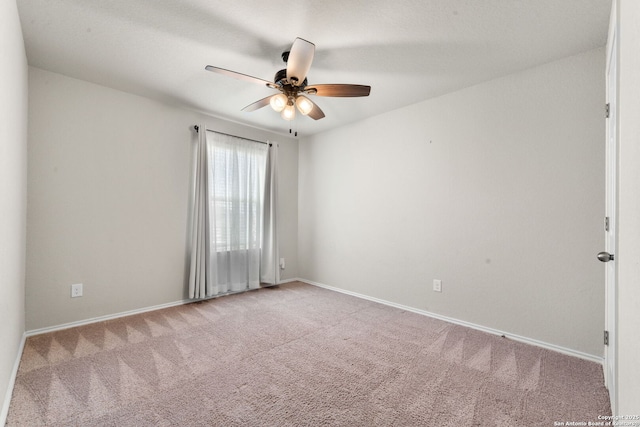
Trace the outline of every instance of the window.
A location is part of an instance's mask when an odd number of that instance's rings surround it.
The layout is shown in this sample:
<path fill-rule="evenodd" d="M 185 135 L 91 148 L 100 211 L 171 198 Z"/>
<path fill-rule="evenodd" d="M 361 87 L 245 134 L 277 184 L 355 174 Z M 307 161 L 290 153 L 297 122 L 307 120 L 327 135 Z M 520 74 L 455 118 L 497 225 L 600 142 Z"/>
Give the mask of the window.
<path fill-rule="evenodd" d="M 261 245 L 262 211 L 266 161 L 268 148 L 266 144 L 262 144 L 240 138 L 217 133 L 211 133 L 209 156 L 209 190 L 210 226 L 212 242 L 216 252 L 226 252 L 243 250 L 260 249 Z"/>

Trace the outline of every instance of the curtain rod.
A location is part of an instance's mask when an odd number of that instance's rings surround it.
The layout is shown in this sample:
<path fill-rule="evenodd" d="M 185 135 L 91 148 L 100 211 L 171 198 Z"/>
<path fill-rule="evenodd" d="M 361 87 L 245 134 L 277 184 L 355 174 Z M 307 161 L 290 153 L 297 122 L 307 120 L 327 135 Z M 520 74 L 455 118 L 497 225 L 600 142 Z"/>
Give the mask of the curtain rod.
<path fill-rule="evenodd" d="M 272 145 L 271 143 L 242 137 L 230 134 L 212 130 L 208 129 L 205 130 L 208 131 L 218 133 L 224 135 L 243 139 L 258 143 L 265 144 L 270 146 Z M 199 132 L 199 126 L 194 124 L 194 128 L 196 132 Z"/>

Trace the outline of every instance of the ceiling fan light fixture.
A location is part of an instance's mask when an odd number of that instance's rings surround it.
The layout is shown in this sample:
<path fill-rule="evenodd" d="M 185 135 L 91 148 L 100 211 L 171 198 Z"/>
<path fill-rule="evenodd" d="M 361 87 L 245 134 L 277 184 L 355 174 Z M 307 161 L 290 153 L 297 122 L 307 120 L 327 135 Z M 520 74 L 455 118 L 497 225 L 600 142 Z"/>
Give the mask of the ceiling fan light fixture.
<path fill-rule="evenodd" d="M 309 114 L 312 110 L 314 105 L 313 104 L 308 98 L 302 95 L 299 95 L 296 100 L 296 105 L 301 114 L 305 115 L 305 116 Z"/>
<path fill-rule="evenodd" d="M 295 117 L 295 108 L 292 102 L 291 104 L 286 105 L 282 111 L 281 113 L 281 117 L 285 120 L 290 121 L 294 119 Z"/>
<path fill-rule="evenodd" d="M 273 110 L 277 112 L 281 112 L 287 106 L 288 100 L 286 96 L 282 93 L 275 95 L 270 98 L 270 104 Z"/>

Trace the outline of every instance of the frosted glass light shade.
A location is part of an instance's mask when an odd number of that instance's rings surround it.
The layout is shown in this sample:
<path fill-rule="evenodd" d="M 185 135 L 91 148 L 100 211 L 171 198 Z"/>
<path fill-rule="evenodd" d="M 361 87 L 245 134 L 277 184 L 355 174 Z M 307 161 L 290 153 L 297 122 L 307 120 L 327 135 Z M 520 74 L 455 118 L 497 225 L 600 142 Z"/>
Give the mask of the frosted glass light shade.
<path fill-rule="evenodd" d="M 295 117 L 295 108 L 293 104 L 292 104 L 285 106 L 281 113 L 281 117 L 284 119 L 289 121 L 294 119 Z"/>
<path fill-rule="evenodd" d="M 288 100 L 285 94 L 280 93 L 280 94 L 275 95 L 270 98 L 270 104 L 273 109 L 277 112 L 281 112 L 287 105 Z"/>
<path fill-rule="evenodd" d="M 311 112 L 313 108 L 313 104 L 309 99 L 304 96 L 301 95 L 297 97 L 296 101 L 296 105 L 301 114 L 306 115 L 307 115 Z"/>

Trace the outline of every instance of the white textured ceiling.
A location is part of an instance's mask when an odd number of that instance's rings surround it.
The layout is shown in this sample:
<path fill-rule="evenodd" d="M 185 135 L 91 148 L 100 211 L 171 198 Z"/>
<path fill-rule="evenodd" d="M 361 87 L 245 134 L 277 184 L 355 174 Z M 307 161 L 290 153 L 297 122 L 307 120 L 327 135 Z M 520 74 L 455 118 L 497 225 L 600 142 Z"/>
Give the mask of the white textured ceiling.
<path fill-rule="evenodd" d="M 299 116 L 294 124 L 301 136 L 326 130 L 494 78 L 605 45 L 611 0 L 352 0 L 330 1 L 272 0 L 17 0 L 30 65 L 94 83 L 186 107 L 231 120 L 281 133 L 288 133 L 289 125 L 268 107 L 249 113 L 239 111 L 245 106 L 274 92 L 268 88 L 205 71 L 205 65 L 214 65 L 269 80 L 285 65 L 280 56 L 298 36 L 316 44 L 316 55 L 308 76 L 309 84 L 328 83 L 366 84 L 372 86 L 371 96 L 362 98 L 313 98 L 327 116 L 319 121 Z"/>

